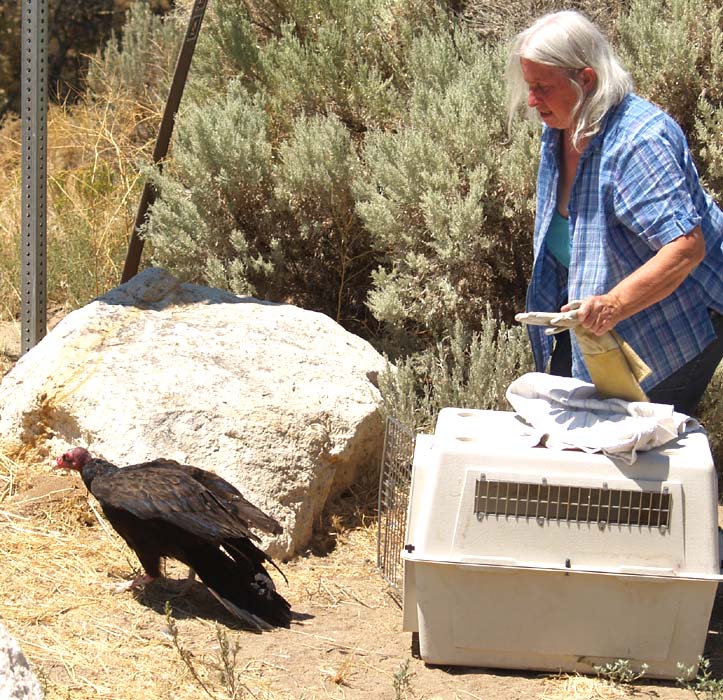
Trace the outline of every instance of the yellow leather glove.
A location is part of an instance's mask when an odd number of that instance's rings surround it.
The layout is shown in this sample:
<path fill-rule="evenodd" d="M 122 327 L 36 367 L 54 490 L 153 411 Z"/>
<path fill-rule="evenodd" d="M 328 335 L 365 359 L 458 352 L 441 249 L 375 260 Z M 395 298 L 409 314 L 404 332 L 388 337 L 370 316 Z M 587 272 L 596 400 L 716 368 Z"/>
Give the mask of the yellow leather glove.
<path fill-rule="evenodd" d="M 618 398 L 629 401 L 649 401 L 639 383 L 652 373 L 650 369 L 630 345 L 613 330 L 607 332 L 601 336 L 597 336 L 581 326 L 577 320 L 577 311 L 574 309 L 567 312 L 533 312 L 517 314 L 514 320 L 528 324 L 546 326 L 545 334 L 551 335 L 569 328 L 574 333 L 586 366 L 599 395 L 603 398 Z"/>
<path fill-rule="evenodd" d="M 580 325 L 572 328 L 594 385 L 602 398 L 618 398 L 630 401 L 650 401 L 640 386 L 640 382 L 652 372 L 628 343 L 622 339 L 616 331 L 611 330 L 598 337 Z"/>

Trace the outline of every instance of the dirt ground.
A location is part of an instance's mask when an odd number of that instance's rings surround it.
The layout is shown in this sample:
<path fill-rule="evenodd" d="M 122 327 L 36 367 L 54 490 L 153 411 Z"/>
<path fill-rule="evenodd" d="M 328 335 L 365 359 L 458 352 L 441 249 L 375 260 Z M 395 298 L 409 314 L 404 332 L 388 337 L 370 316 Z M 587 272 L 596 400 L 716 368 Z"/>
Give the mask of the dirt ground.
<path fill-rule="evenodd" d="M 283 565 L 288 584 L 275 575 L 279 589 L 292 604 L 296 617 L 290 629 L 256 634 L 241 630 L 199 583 L 182 595 L 176 590 L 187 573 L 183 566 L 168 566 L 169 583 L 155 582 L 139 593 L 115 593 L 111 588 L 131 576 L 138 562 L 117 535 L 106 527 L 77 476 L 50 474 L 50 464 L 16 465 L 0 461 L 0 557 L 0 618 L 18 640 L 42 684 L 49 700 L 85 700 L 90 698 L 187 700 L 205 697 L 286 700 L 397 698 L 460 700 L 468 698 L 574 700 L 641 698 L 668 700 L 694 697 L 674 683 L 640 682 L 631 687 L 599 679 L 565 674 L 554 676 L 522 671 L 432 667 L 412 656 L 411 635 L 401 630 L 401 612 L 376 569 L 376 529 L 369 502 L 360 510 L 353 494 L 336 502 L 321 525 L 312 550 Z M 706 653 L 716 664 L 723 656 L 723 603 L 714 612 Z"/>
<path fill-rule="evenodd" d="M 114 593 L 112 587 L 130 578 L 138 566 L 134 555 L 105 523 L 77 476 L 51 472 L 51 464 L 16 464 L 0 456 L 0 619 L 21 645 L 43 687 L 47 700 L 128 699 L 171 700 L 250 698 L 261 700 L 372 699 L 460 700 L 475 699 L 524 700 L 581 700 L 629 698 L 669 700 L 695 697 L 672 682 L 640 681 L 632 686 L 576 675 L 547 675 L 530 672 L 429 666 L 413 656 L 411 634 L 402 631 L 402 613 L 376 569 L 376 526 L 373 494 L 350 494 L 336 501 L 320 524 L 311 550 L 282 566 L 289 584 L 275 574 L 279 590 L 291 603 L 296 617 L 290 629 L 255 634 L 238 628 L 200 583 L 181 595 L 177 589 L 187 570 L 172 564 L 167 571 L 171 584 L 155 582 L 139 593 Z M 723 598 L 714 610 L 706 651 L 716 671 L 723 657 Z"/>

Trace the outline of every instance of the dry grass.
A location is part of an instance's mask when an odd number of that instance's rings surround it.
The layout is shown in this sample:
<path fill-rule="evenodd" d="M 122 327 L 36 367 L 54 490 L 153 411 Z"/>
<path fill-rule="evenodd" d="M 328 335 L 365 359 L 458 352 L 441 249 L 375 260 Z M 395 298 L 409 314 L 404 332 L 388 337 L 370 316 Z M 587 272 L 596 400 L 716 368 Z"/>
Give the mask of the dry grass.
<path fill-rule="evenodd" d="M 15 491 L 15 477 L 17 470 L 17 464 L 4 455 L 0 453 L 0 505 Z"/>
<path fill-rule="evenodd" d="M 161 115 L 131 101 L 120 94 L 109 94 L 100 99 L 68 107 L 53 105 L 48 112 L 47 267 L 48 306 L 69 309 L 75 308 L 117 284 L 142 187 L 139 164 L 149 162 L 154 132 Z M 21 150 L 20 127 L 18 120 L 6 120 L 0 127 L 0 303 L 0 320 L 16 319 L 20 305 L 19 276 L 21 221 Z"/>
<path fill-rule="evenodd" d="M 618 700 L 628 698 L 634 695 L 645 697 L 649 693 L 639 692 L 627 685 L 618 685 L 606 680 L 574 674 L 573 675 L 563 674 L 545 680 L 542 700 Z"/>
<path fill-rule="evenodd" d="M 20 641 L 44 687 L 47 698 L 198 698 L 204 694 L 176 647 L 162 608 L 169 599 L 178 643 L 192 661 L 192 667 L 215 698 L 230 697 L 221 672 L 221 642 L 225 640 L 242 648 L 233 670 L 240 697 L 279 699 L 299 697 L 289 685 L 289 674 L 308 656 L 318 656 L 316 668 L 302 670 L 314 677 L 309 686 L 342 688 L 362 669 L 366 671 L 380 655 L 372 649 L 315 631 L 301 618 L 290 630 L 254 635 L 234 628 L 233 622 L 200 585 L 183 597 L 157 583 L 138 595 L 112 593 L 112 586 L 129 576 L 136 560 L 116 534 L 109 530 L 93 510 L 80 481 L 72 477 L 50 476 L 47 465 L 20 466 L 5 459 L 0 461 L 0 519 L 3 531 L 0 554 L 6 564 L 0 572 L 0 618 Z M 337 533 L 337 541 L 354 541 L 347 559 L 340 546 L 334 557 L 305 557 L 285 566 L 291 585 L 278 584 L 300 613 L 312 607 L 315 615 L 347 609 L 353 617 L 391 605 L 378 581 L 374 593 L 356 591 L 349 575 L 361 554 L 368 570 L 376 542 L 373 527 L 359 527 L 354 532 Z M 183 579 L 186 571 L 173 563 L 166 572 L 173 579 Z M 26 474 L 18 494 L 17 473 L 22 469 Z M 289 646 L 303 657 L 290 658 Z M 258 654 L 249 654 L 250 645 Z"/>
<path fill-rule="evenodd" d="M 4 376 L 12 367 L 19 357 L 20 347 L 20 327 L 18 322 L 12 321 L 8 321 L 4 322 L 0 321 L 0 377 Z M 0 319 L 3 313 L 0 309 Z"/>

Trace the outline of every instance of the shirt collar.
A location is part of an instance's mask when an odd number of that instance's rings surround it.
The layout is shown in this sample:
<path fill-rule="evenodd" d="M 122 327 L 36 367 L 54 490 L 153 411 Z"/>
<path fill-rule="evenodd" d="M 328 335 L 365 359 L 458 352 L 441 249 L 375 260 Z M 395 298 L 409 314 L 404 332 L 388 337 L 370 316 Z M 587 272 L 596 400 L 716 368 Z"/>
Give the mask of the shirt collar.
<path fill-rule="evenodd" d="M 591 152 L 600 148 L 608 126 L 608 122 L 623 104 L 628 101 L 630 94 L 629 92 L 620 102 L 609 109 L 603 116 L 600 123 L 600 128 L 584 152 Z M 544 148 L 555 153 L 559 145 L 559 141 L 561 136 L 561 130 L 553 128 L 543 125 L 543 130 L 542 139 Z"/>

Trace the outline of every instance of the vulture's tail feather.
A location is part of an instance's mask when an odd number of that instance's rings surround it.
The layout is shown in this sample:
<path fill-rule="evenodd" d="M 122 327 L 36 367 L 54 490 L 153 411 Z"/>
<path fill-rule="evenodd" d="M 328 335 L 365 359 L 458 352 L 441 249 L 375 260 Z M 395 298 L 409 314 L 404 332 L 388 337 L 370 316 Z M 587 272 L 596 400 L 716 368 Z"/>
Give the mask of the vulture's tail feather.
<path fill-rule="evenodd" d="M 232 558 L 215 546 L 208 545 L 201 547 L 196 547 L 186 553 L 188 558 L 186 563 L 193 568 L 203 582 L 232 614 L 248 623 L 252 623 L 253 618 L 259 618 L 270 626 L 290 627 L 291 612 L 289 603 L 276 591 L 272 581 L 261 564 L 241 557 Z M 250 625 L 259 628 L 258 624 Z"/>
<path fill-rule="evenodd" d="M 246 561 L 257 570 L 262 571 L 264 563 L 269 563 L 276 569 L 283 578 L 286 583 L 288 583 L 287 577 L 271 557 L 257 547 L 254 543 L 247 539 L 243 538 L 236 538 L 223 541 L 223 547 L 234 560 L 240 563 L 239 558 Z"/>
<path fill-rule="evenodd" d="M 227 611 L 246 625 L 250 630 L 267 631 L 274 627 L 262 619 L 240 608 L 230 601 L 215 592 L 213 588 L 208 587 L 208 591 L 225 607 Z"/>

